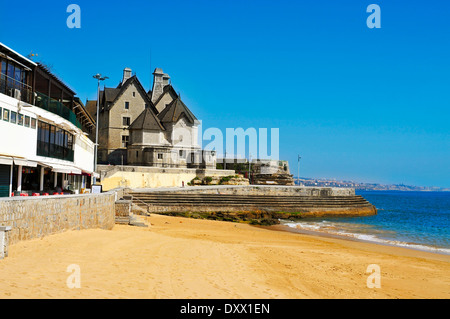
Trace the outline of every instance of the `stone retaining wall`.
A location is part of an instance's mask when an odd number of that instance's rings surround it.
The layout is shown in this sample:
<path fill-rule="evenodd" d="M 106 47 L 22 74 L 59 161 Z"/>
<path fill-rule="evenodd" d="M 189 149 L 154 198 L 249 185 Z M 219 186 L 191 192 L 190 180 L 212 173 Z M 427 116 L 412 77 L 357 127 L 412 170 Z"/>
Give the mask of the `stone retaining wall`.
<path fill-rule="evenodd" d="M 163 192 L 168 191 L 172 193 L 208 194 L 220 194 L 243 195 L 263 195 L 286 196 L 315 196 L 319 197 L 328 196 L 355 196 L 355 188 L 320 187 L 293 186 L 271 185 L 214 185 L 212 186 L 187 186 L 183 188 L 179 187 L 167 188 L 141 188 L 125 189 L 125 193 L 136 192 Z"/>
<path fill-rule="evenodd" d="M 93 228 L 112 229 L 115 222 L 115 202 L 118 198 L 117 190 L 99 194 L 67 195 L 30 197 L 24 198 L 8 198 L 0 199 L 0 226 L 10 226 L 13 228 L 8 233 L 9 244 L 13 244 L 19 241 L 43 237 L 49 235 L 66 231 Z"/>

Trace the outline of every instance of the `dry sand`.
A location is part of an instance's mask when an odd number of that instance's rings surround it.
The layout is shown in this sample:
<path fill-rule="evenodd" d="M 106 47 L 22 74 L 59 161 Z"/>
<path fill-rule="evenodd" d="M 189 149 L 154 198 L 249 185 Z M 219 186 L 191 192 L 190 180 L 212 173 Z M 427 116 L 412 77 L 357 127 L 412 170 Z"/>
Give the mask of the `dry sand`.
<path fill-rule="evenodd" d="M 256 298 L 450 298 L 450 256 L 423 252 L 402 248 L 264 229 L 244 224 L 153 215 L 146 220 L 152 225 L 148 228 L 118 225 L 111 231 L 98 229 L 66 232 L 39 239 L 21 242 L 10 246 L 9 257 L 0 261 L 0 298 Z M 381 288 L 368 288 L 366 268 L 371 264 L 378 264 L 381 270 Z M 71 274 L 66 269 L 73 264 L 79 265 L 81 288 L 68 288 L 66 281 Z"/>

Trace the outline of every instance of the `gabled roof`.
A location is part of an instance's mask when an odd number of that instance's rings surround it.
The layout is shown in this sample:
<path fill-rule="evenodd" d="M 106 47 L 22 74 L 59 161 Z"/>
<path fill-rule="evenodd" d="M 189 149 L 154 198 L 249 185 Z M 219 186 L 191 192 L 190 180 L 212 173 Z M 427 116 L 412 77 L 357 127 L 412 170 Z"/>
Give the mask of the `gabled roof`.
<path fill-rule="evenodd" d="M 105 86 L 104 93 L 104 94 L 106 102 L 113 102 L 116 98 L 119 93 L 120 93 L 120 89 L 116 88 L 106 88 Z"/>
<path fill-rule="evenodd" d="M 138 90 L 140 90 L 142 95 L 146 101 L 148 105 L 156 115 L 158 112 L 151 100 L 148 96 L 147 93 L 138 79 L 136 75 L 133 76 L 126 80 L 123 84 L 119 84 L 117 88 L 105 88 L 103 92 L 104 97 L 106 102 L 110 103 L 108 107 L 106 104 L 107 109 L 109 110 L 132 83 L 136 83 L 135 84 Z"/>
<path fill-rule="evenodd" d="M 175 97 L 178 97 L 178 95 L 174 89 L 171 84 L 166 84 L 163 89 L 163 93 L 158 97 L 154 103 L 156 106 L 163 97 L 166 93 L 171 92 L 172 92 Z M 151 98 L 151 93 L 150 96 Z M 149 92 L 151 92 L 150 90 Z"/>
<path fill-rule="evenodd" d="M 128 128 L 130 130 L 138 130 L 142 129 L 147 130 L 165 130 L 164 126 L 163 126 L 158 118 L 152 111 L 150 108 L 145 108 L 145 109 L 131 124 Z"/>
<path fill-rule="evenodd" d="M 88 100 L 87 99 L 85 108 L 92 118 L 96 118 L 97 102 L 96 100 Z"/>
<path fill-rule="evenodd" d="M 178 97 L 169 104 L 166 107 L 158 116 L 159 120 L 163 123 L 176 123 L 184 115 L 192 125 L 198 120 L 194 115 L 182 101 L 180 97 Z"/>

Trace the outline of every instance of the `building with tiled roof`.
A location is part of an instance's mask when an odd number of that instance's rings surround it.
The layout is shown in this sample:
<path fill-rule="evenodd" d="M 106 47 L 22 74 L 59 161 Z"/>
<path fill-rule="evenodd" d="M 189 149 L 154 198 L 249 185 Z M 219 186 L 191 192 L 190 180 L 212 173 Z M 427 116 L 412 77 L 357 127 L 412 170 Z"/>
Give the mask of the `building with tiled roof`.
<path fill-rule="evenodd" d="M 181 99 L 169 81 L 170 77 L 159 68 L 155 69 L 153 73 L 153 85 L 151 90 L 145 90 L 136 75 L 132 75 L 131 69 L 127 68 L 123 70 L 123 78 L 116 88 L 104 88 L 99 95 L 99 144 L 98 155 L 99 163 L 112 164 L 122 164 L 146 166 L 185 168 L 215 168 L 215 155 L 211 152 L 202 151 L 198 143 L 198 120 Z M 93 117 L 96 112 L 95 101 L 87 101 L 86 107 Z"/>

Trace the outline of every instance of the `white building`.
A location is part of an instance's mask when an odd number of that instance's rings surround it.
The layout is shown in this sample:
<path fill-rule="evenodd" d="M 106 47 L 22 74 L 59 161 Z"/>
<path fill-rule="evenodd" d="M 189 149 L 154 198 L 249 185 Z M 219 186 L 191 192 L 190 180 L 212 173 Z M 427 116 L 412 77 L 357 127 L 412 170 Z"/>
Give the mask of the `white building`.
<path fill-rule="evenodd" d="M 0 141 L 0 197 L 24 194 L 33 195 L 51 195 L 56 192 L 77 193 L 82 189 L 90 187 L 91 176 L 94 172 L 94 143 L 87 137 L 95 123 L 75 97 L 75 93 L 46 67 L 27 58 L 0 43 L 0 133 L 2 137 Z"/>

